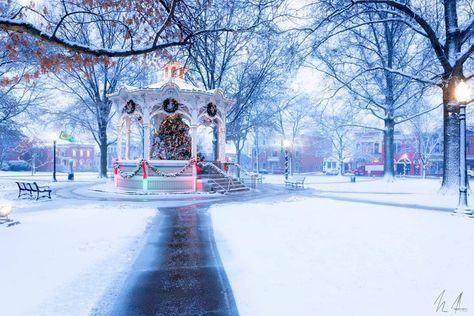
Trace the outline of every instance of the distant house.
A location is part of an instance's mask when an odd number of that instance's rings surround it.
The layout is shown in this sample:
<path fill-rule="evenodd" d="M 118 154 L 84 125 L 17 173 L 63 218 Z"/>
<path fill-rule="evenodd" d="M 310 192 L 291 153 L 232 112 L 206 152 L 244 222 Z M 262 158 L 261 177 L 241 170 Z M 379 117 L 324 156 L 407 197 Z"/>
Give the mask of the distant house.
<path fill-rule="evenodd" d="M 96 171 L 97 169 L 95 161 L 95 145 L 91 144 L 64 143 L 58 143 L 56 147 L 56 166 L 58 171 L 68 171 L 69 165 L 69 161 L 72 160 L 73 161 L 74 171 Z M 53 162 L 51 158 L 48 163 L 38 168 L 38 171 L 51 171 Z M 52 145 L 44 148 L 52 152 Z"/>

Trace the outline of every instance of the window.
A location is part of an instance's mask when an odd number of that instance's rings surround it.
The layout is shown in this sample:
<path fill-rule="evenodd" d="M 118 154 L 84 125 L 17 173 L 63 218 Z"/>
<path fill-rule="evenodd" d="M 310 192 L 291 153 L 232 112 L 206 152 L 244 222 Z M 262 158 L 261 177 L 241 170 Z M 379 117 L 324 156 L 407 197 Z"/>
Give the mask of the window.
<path fill-rule="evenodd" d="M 274 150 L 272 152 L 272 157 L 277 157 L 278 155 L 278 151 Z"/>
<path fill-rule="evenodd" d="M 399 143 L 394 143 L 394 152 L 397 153 L 400 151 L 400 147 L 401 147 Z"/>
<path fill-rule="evenodd" d="M 72 156 L 75 157 L 76 155 L 76 150 L 74 149 L 72 149 Z"/>
<path fill-rule="evenodd" d="M 84 153 L 82 149 L 80 151 L 80 158 L 81 156 L 82 158 Z"/>
<path fill-rule="evenodd" d="M 90 150 L 87 150 L 86 152 L 86 156 L 89 157 L 90 157 Z"/>
<path fill-rule="evenodd" d="M 380 153 L 379 150 L 379 143 L 374 143 L 374 154 L 376 154 Z"/>

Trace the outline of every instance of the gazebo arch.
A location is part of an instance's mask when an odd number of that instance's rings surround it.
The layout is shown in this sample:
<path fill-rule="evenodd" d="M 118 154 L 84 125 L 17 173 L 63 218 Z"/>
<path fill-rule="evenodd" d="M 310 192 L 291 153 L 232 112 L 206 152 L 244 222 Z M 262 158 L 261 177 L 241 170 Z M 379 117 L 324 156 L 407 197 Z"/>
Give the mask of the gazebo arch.
<path fill-rule="evenodd" d="M 138 87 L 123 86 L 116 92 L 109 95 L 109 99 L 112 101 L 119 116 L 117 128 L 118 133 L 117 142 L 117 160 L 116 164 L 121 166 L 137 164 L 137 162 L 130 161 L 130 126 L 135 123 L 142 125 L 144 138 L 144 151 L 143 160 L 154 170 L 172 171 L 189 166 L 190 161 L 176 160 L 154 160 L 150 155 L 150 150 L 156 135 L 152 135 L 151 129 L 157 130 L 162 122 L 168 117 L 179 114 L 186 120 L 189 127 L 189 135 L 191 139 L 191 161 L 197 160 L 197 130 L 199 126 L 204 125 L 210 122 L 216 126 L 218 131 L 217 140 L 217 161 L 221 163 L 225 162 L 225 134 L 226 114 L 234 102 L 226 97 L 221 89 L 211 90 L 200 89 L 188 83 L 184 79 L 186 69 L 184 65 L 176 62 L 171 62 L 163 66 L 164 80 L 146 87 Z M 137 186 L 132 180 L 122 179 L 120 183 L 133 187 Z M 192 175 L 196 181 L 195 165 L 192 165 Z M 125 152 L 122 152 L 122 145 L 123 141 L 122 134 L 125 138 Z"/>

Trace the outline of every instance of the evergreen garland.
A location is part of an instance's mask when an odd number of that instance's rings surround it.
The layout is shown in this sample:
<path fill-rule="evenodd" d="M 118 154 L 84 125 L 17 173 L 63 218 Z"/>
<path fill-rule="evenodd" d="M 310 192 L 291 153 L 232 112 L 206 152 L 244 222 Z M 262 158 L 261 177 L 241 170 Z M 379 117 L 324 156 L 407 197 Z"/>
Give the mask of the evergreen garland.
<path fill-rule="evenodd" d="M 168 160 L 189 160 L 191 157 L 191 138 L 189 135 L 189 127 L 183 120 L 181 114 L 169 115 L 164 121 L 163 121 L 155 135 L 153 144 L 151 148 L 151 159 Z"/>

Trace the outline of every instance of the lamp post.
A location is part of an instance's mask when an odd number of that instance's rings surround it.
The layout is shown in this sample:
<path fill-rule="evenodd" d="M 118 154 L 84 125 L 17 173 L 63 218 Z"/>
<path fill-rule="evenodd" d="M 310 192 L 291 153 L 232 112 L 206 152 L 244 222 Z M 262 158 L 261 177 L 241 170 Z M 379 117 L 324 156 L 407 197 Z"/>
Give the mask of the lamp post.
<path fill-rule="evenodd" d="M 290 141 L 285 139 L 283 142 L 284 149 L 285 155 L 285 181 L 288 180 L 289 170 L 289 148 L 291 144 Z"/>
<path fill-rule="evenodd" d="M 473 215 L 472 210 L 468 206 L 467 194 L 466 177 L 466 109 L 465 109 L 470 97 L 470 95 L 468 87 L 464 81 L 461 81 L 457 86 L 455 91 L 455 95 L 459 105 L 460 109 L 459 115 L 460 129 L 460 162 L 459 164 L 460 168 L 459 199 L 458 205 L 454 212 L 463 215 Z"/>
<path fill-rule="evenodd" d="M 56 175 L 56 147 L 57 139 L 56 141 L 56 137 L 55 133 L 52 137 L 53 141 L 53 182 L 57 182 Z"/>

